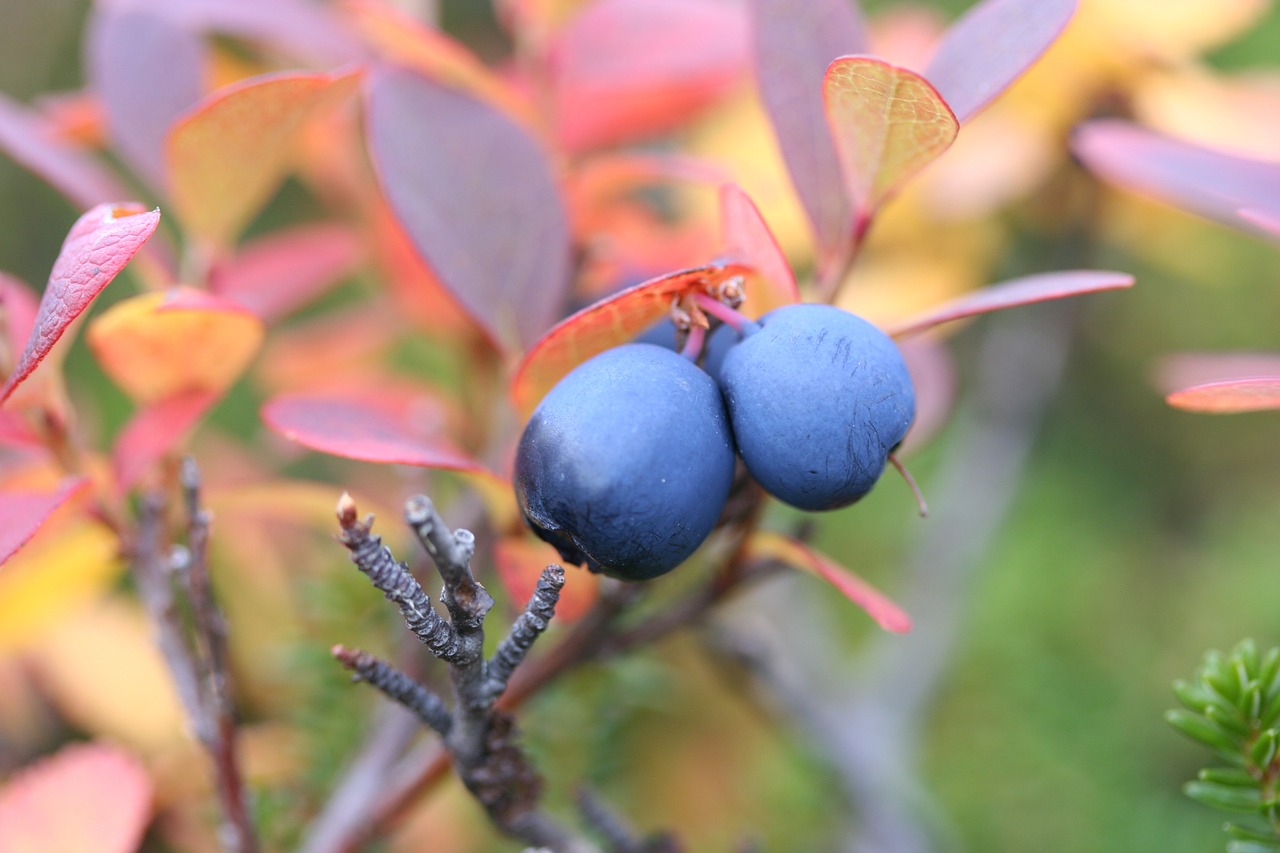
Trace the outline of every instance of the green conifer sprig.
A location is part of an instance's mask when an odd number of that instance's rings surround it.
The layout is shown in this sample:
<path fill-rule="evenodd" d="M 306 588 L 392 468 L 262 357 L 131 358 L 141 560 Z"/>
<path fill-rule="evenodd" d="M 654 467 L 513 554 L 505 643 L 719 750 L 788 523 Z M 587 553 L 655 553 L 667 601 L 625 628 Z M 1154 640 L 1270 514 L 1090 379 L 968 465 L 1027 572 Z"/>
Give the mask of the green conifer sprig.
<path fill-rule="evenodd" d="M 1177 680 L 1172 687 L 1183 708 L 1166 712 L 1167 721 L 1185 735 L 1211 748 L 1222 764 L 1199 771 L 1198 778 L 1184 785 L 1184 792 L 1197 801 L 1222 810 L 1251 815 L 1262 820 L 1225 824 L 1228 853 L 1272 853 L 1280 850 L 1280 684 L 1280 648 L 1272 648 L 1262 655 L 1251 638 L 1242 641 L 1227 655 L 1210 650 L 1192 682 Z"/>

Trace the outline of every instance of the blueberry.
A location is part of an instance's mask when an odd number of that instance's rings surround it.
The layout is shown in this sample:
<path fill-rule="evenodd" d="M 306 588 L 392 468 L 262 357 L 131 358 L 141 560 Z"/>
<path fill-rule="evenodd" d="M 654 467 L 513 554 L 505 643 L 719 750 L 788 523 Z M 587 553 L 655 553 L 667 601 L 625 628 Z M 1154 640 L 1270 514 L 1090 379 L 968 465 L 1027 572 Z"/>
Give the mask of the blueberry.
<path fill-rule="evenodd" d="M 726 354 L 718 372 L 739 453 L 746 467 L 766 491 L 790 505 L 807 510 L 826 510 L 848 505 L 868 493 L 882 473 L 889 453 L 902 440 L 915 415 L 914 391 L 905 364 L 895 344 L 873 325 L 843 310 L 828 305 L 804 304 L 782 307 L 762 317 Z"/>
<path fill-rule="evenodd" d="M 515 463 L 516 496 L 527 520 L 539 536 L 555 546 L 566 560 L 626 580 L 645 580 L 672 570 L 693 553 L 713 529 L 725 505 L 733 477 L 734 451 L 728 420 L 717 384 L 704 372 L 673 351 L 649 344 L 628 344 L 607 351 L 582 364 L 559 382 L 537 407 L 520 440 Z"/>

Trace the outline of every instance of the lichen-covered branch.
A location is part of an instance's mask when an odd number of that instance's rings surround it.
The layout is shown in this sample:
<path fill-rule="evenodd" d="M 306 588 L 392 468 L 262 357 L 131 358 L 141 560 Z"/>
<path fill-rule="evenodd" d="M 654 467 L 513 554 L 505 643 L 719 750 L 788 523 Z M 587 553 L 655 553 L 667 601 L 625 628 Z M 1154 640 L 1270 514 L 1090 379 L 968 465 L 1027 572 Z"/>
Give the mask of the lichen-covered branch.
<path fill-rule="evenodd" d="M 403 563 L 395 560 L 389 549 L 382 545 L 382 538 L 371 534 L 372 516 L 361 521 L 354 501 L 345 493 L 338 503 L 338 517 L 341 529 L 340 542 L 350 550 L 352 561 L 389 600 L 397 604 L 409 628 L 436 657 L 449 662 L 459 661 L 467 652 L 454 628 L 437 613 L 431 605 L 429 597 Z"/>
<path fill-rule="evenodd" d="M 484 622 L 495 601 L 474 578 L 469 564 L 475 552 L 475 537 L 467 530 L 450 530 L 426 496 L 415 496 L 406 503 L 405 518 L 434 562 L 445 584 L 441 598 L 449 612 L 449 620 L 435 612 L 425 592 L 403 564 L 371 533 L 372 517 L 361 520 L 351 496 L 343 495 L 338 506 L 341 542 L 350 550 L 353 563 L 400 609 L 411 629 L 437 656 L 449 664 L 454 698 L 452 711 L 440 697 L 399 670 L 367 654 L 337 646 L 333 653 L 343 664 L 391 698 L 409 708 L 429 726 L 444 736 L 444 745 L 463 784 L 482 805 L 497 828 L 531 846 L 566 853 L 597 853 L 597 848 L 553 819 L 540 808 L 541 779 L 517 742 L 513 720 L 495 707 L 513 671 L 551 620 L 565 579 L 562 567 L 547 567 L 529 604 L 490 662 L 484 659 Z"/>
<path fill-rule="evenodd" d="M 486 689 L 492 703 L 502 694 L 514 670 L 523 660 L 534 642 L 546 629 L 552 617 L 565 581 L 564 569 L 556 564 L 545 567 L 527 605 L 514 624 L 509 636 L 500 643 L 488 665 Z"/>
<path fill-rule="evenodd" d="M 366 682 L 416 714 L 423 722 L 442 736 L 447 736 L 452 724 L 451 714 L 443 699 L 435 693 L 403 672 L 369 653 L 337 645 L 332 648 L 332 654 L 343 666 L 352 671 L 354 679 Z"/>

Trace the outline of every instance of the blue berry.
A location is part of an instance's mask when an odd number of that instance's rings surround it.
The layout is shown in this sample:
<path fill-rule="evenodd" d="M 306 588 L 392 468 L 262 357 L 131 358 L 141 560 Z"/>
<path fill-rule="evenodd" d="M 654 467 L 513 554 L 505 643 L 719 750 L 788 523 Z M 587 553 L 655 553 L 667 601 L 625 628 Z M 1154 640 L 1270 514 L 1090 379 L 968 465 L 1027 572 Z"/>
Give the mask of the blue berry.
<path fill-rule="evenodd" d="M 523 434 L 517 452 L 515 470 L 516 496 L 527 520 L 539 536 L 558 548 L 565 560 L 626 580 L 643 580 L 669 572 L 692 554 L 713 529 L 725 505 L 733 477 L 735 449 L 718 386 L 707 374 L 673 351 L 649 344 L 628 344 L 607 351 L 583 363 L 559 382 L 538 406 Z"/>
<path fill-rule="evenodd" d="M 718 371 L 739 454 L 750 473 L 768 493 L 795 507 L 808 510 L 826 510 L 848 505 L 865 495 L 881 476 L 889 453 L 903 439 L 915 416 L 915 395 L 904 361 L 892 340 L 870 323 L 830 305 L 801 304 L 782 307 L 762 317 L 725 355 Z"/>

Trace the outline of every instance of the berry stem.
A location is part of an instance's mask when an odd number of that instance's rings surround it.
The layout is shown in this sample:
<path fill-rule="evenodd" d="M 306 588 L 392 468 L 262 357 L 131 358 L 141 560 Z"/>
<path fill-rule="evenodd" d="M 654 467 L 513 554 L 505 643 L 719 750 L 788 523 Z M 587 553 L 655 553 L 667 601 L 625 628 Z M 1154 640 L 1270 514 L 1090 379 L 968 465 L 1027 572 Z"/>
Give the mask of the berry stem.
<path fill-rule="evenodd" d="M 760 328 L 758 324 L 738 311 L 702 292 L 694 292 L 693 298 L 696 305 L 708 314 L 720 320 L 743 336 L 752 334 Z"/>
<path fill-rule="evenodd" d="M 888 456 L 888 460 L 903 478 L 906 482 L 914 495 L 919 509 L 919 513 L 922 518 L 927 518 L 929 513 L 928 507 L 922 492 L 914 478 L 895 454 L 891 452 Z"/>
<path fill-rule="evenodd" d="M 696 324 L 692 324 L 689 329 L 685 343 L 680 352 L 681 356 L 692 362 L 696 362 L 702 352 L 706 338 L 706 328 Z"/>

